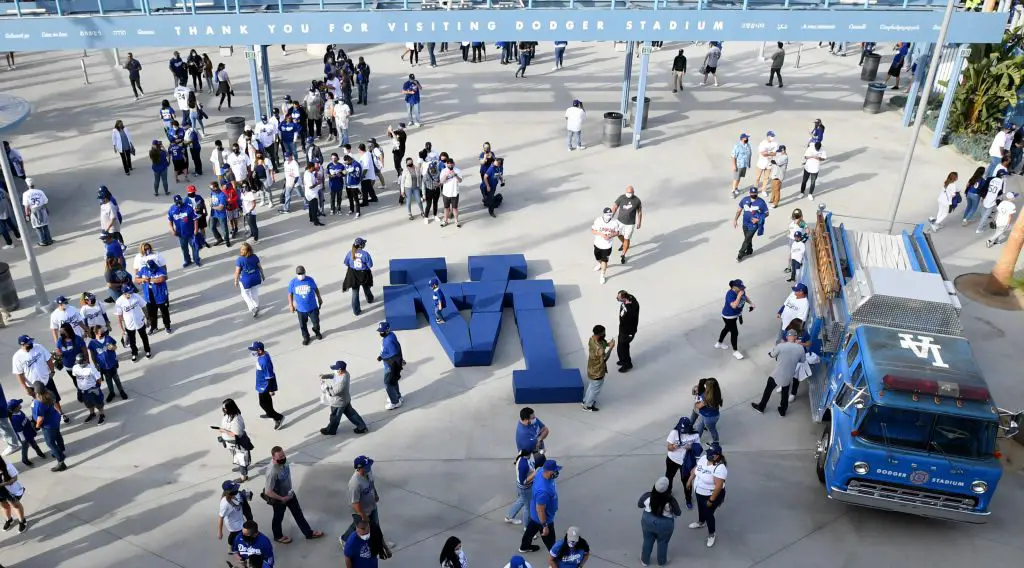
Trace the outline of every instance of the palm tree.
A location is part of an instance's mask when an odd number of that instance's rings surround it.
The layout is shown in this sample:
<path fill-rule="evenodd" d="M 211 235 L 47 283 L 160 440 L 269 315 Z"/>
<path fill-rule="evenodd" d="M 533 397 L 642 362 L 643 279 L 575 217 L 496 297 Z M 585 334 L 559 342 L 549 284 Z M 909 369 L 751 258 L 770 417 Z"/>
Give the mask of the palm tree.
<path fill-rule="evenodd" d="M 985 293 L 996 296 L 1008 296 L 1010 292 L 1010 285 L 1016 264 L 1024 244 L 1024 214 L 1018 214 L 1010 234 L 992 271 L 985 285 Z"/>

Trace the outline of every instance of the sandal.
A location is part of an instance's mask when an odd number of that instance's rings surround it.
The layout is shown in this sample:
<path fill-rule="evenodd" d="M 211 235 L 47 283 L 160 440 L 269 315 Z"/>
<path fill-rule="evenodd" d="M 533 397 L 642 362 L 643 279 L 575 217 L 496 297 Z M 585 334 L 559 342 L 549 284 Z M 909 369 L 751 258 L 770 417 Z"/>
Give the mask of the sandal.
<path fill-rule="evenodd" d="M 314 530 L 311 534 L 307 539 L 310 540 L 322 538 L 324 536 L 324 532 Z"/>
<path fill-rule="evenodd" d="M 277 542 L 281 544 L 287 544 L 292 542 L 291 538 L 287 536 L 283 536 L 283 537 L 274 539 L 276 543 Z"/>

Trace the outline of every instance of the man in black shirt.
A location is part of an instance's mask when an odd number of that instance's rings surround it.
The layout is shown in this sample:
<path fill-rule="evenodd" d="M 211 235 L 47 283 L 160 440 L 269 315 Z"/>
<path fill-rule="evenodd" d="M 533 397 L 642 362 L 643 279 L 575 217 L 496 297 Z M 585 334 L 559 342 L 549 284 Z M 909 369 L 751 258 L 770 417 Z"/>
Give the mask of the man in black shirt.
<path fill-rule="evenodd" d="M 673 80 L 673 94 L 683 89 L 683 80 L 686 70 L 687 59 L 684 55 L 684 50 L 680 49 L 678 54 L 674 59 L 672 68 L 674 77 Z"/>
<path fill-rule="evenodd" d="M 630 351 L 630 345 L 637 331 L 639 312 L 639 305 L 636 298 L 623 289 L 617 293 L 617 300 L 620 304 L 618 338 L 616 343 L 619 371 L 623 373 L 628 372 L 633 366 Z"/>

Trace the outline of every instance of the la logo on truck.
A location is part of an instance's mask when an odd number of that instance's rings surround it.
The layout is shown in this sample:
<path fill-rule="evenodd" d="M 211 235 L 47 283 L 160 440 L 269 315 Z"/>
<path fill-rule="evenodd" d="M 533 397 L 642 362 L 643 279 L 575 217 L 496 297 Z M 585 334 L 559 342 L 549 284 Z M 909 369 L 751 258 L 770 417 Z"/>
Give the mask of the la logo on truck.
<path fill-rule="evenodd" d="M 943 368 L 949 368 L 949 365 L 944 363 L 941 356 L 941 346 L 934 343 L 934 338 L 906 333 L 900 333 L 900 346 L 905 349 L 909 349 L 917 357 L 923 359 L 931 359 L 932 366 Z"/>

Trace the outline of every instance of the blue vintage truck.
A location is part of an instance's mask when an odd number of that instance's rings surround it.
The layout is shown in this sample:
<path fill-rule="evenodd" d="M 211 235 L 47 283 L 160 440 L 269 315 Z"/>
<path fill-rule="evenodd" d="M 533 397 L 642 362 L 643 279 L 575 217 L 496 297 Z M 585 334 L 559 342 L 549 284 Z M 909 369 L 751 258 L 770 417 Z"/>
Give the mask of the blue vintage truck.
<path fill-rule="evenodd" d="M 808 381 L 812 418 L 824 426 L 815 453 L 816 471 L 829 497 L 842 502 L 935 518 L 984 524 L 1002 473 L 996 439 L 1015 434 L 1022 415 L 997 408 L 967 339 L 963 337 L 959 314 L 961 305 L 922 227 L 897 235 L 851 231 L 833 223 L 831 213 L 819 207 L 799 279 L 808 286 L 809 308 L 807 324 L 813 351 L 821 356 Z"/>

